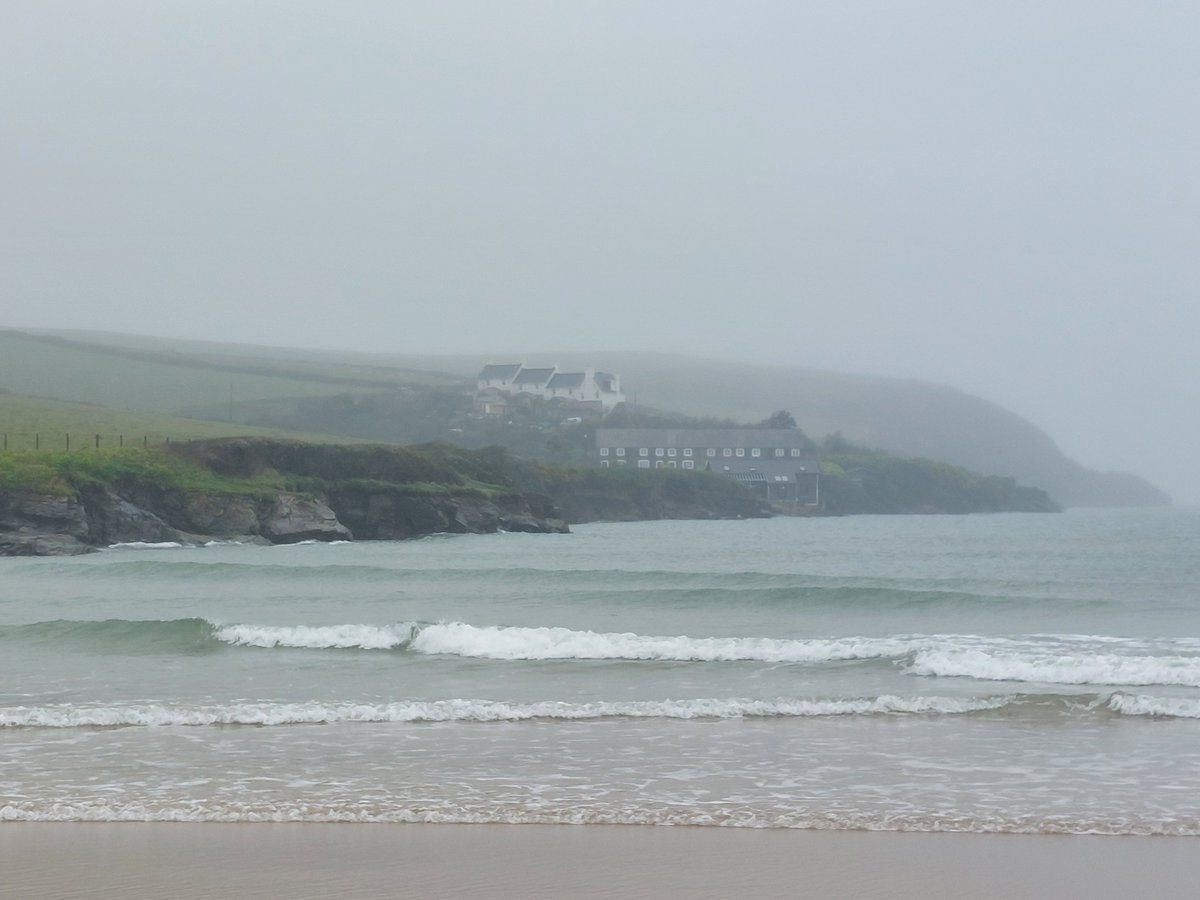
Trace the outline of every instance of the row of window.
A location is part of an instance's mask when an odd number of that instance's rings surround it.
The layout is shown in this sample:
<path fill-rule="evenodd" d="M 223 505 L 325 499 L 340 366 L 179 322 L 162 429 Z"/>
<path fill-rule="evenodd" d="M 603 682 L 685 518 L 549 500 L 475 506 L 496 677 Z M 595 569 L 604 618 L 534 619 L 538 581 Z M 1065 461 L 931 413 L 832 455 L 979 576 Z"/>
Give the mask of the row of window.
<path fill-rule="evenodd" d="M 656 460 L 654 464 L 654 468 L 674 468 L 681 467 L 688 470 L 694 469 L 695 464 L 693 460 L 683 460 L 681 464 L 674 460 Z M 637 461 L 637 468 L 647 469 L 651 467 L 649 459 L 641 459 Z M 607 459 L 603 459 L 600 463 L 601 467 L 609 467 L 611 462 Z M 616 459 L 616 466 L 622 466 L 626 465 L 626 459 Z"/>
<path fill-rule="evenodd" d="M 704 451 L 706 456 L 711 458 L 719 455 L 723 457 L 744 457 L 746 453 L 746 448 L 719 448 L 708 448 Z M 678 452 L 676 448 L 661 448 L 653 448 L 654 456 L 659 457 L 676 457 Z M 762 448 L 750 448 L 750 457 L 759 458 L 764 454 Z M 649 457 L 651 448 L 642 447 L 638 451 L 638 457 Z M 624 457 L 626 453 L 626 447 L 614 448 L 615 457 Z M 783 448 L 777 448 L 773 451 L 775 457 L 783 457 L 789 452 Z M 611 448 L 601 447 L 598 454 L 602 457 L 609 457 Z M 693 457 L 693 448 L 683 448 L 681 452 L 683 457 Z M 799 457 L 801 453 L 800 448 L 790 448 L 791 457 Z"/>

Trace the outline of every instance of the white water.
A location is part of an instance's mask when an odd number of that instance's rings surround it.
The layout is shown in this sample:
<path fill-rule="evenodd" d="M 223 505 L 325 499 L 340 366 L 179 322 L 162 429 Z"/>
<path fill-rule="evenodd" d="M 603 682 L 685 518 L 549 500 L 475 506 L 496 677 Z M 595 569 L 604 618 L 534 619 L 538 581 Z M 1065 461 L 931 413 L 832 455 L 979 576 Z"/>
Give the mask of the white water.
<path fill-rule="evenodd" d="M 780 698 L 772 700 L 738 699 L 712 699 L 583 703 L 548 701 L 537 703 L 514 703 L 463 699 L 382 704 L 262 703 L 189 708 L 153 704 L 104 707 L 15 707 L 0 712 L 0 727 L 47 728 L 246 725 L 268 726 L 346 722 L 513 722 L 533 720 L 587 720 L 611 718 L 711 719 L 896 714 L 955 714 L 1000 708 L 1009 701 L 1005 698 L 966 700 L 957 698 L 884 696 L 875 698 L 820 700 Z"/>
<path fill-rule="evenodd" d="M 773 827 L 1200 834 L 1200 516 L 1181 511 L 1033 516 L 879 518 L 588 526 L 569 536 L 446 537 L 401 544 L 131 548 L 69 560 L 0 560 L 0 820 L 598 822 Z"/>

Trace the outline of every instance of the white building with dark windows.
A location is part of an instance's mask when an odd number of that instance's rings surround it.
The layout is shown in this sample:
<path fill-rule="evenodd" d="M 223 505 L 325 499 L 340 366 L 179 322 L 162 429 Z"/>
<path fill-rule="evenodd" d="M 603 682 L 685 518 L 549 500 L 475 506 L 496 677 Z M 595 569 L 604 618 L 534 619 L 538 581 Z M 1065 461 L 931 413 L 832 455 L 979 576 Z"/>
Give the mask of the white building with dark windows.
<path fill-rule="evenodd" d="M 485 365 L 477 377 L 477 395 L 482 406 L 486 398 L 492 401 L 499 397 L 512 398 L 523 394 L 548 400 L 561 399 L 580 403 L 595 404 L 597 409 L 607 412 L 625 400 L 618 376 L 589 368 L 576 372 L 561 372 L 557 366 L 534 368 L 528 367 L 523 363 Z M 494 403 L 499 409 L 504 404 Z"/>
<path fill-rule="evenodd" d="M 626 466 L 645 469 L 656 468 L 709 471 L 736 479 L 769 503 L 780 505 L 818 506 L 820 502 L 820 472 L 807 438 L 796 429 L 720 429 L 598 428 L 595 433 L 596 457 L 601 468 Z"/>

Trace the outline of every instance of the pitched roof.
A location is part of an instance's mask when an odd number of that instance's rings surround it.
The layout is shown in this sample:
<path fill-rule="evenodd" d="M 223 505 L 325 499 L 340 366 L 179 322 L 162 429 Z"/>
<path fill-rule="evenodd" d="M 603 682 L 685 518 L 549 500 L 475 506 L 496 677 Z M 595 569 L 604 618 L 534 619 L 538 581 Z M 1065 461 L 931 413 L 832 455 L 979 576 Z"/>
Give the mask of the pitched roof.
<path fill-rule="evenodd" d="M 612 374 L 599 371 L 595 373 L 595 381 L 602 391 L 607 392 L 616 392 L 616 376 Z"/>
<path fill-rule="evenodd" d="M 585 373 L 557 373 L 552 377 L 547 385 L 547 389 L 572 389 L 582 387 L 584 383 Z"/>
<path fill-rule="evenodd" d="M 522 368 L 513 380 L 513 384 L 534 384 L 541 385 L 546 383 L 554 374 L 556 369 L 553 367 L 549 368 L 536 368 L 538 369 Z"/>
<path fill-rule="evenodd" d="M 494 380 L 496 379 L 509 380 L 521 370 L 521 364 L 488 364 L 484 366 L 476 380 Z"/>

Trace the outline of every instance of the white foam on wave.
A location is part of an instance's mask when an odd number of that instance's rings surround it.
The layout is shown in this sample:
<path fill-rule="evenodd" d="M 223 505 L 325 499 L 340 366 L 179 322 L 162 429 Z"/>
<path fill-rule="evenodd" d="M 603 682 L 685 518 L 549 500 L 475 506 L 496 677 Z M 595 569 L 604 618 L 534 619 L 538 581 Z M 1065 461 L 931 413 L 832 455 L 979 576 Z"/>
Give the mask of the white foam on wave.
<path fill-rule="evenodd" d="M 1158 655 L 1147 654 L 1151 643 L 1112 637 L 1106 644 L 1100 636 L 1039 636 L 1023 639 L 969 635 L 917 635 L 792 639 L 761 637 L 721 637 L 661 636 L 568 629 L 563 627 L 481 626 L 460 622 L 427 623 L 404 622 L 387 625 L 354 624 L 307 625 L 213 624 L 214 638 L 235 645 L 264 648 L 393 650 L 406 649 L 414 653 L 500 660 L 605 660 L 707 662 L 747 662 L 816 664 L 843 661 L 908 659 L 907 673 L 922 676 L 965 677 L 993 681 L 1112 685 L 1169 685 L 1200 686 L 1200 655 L 1180 655 L 1188 649 L 1178 641 L 1154 641 Z M 1126 653 L 1111 653 L 1119 644 Z"/>
<path fill-rule="evenodd" d="M 177 541 L 149 542 L 133 541 L 135 542 L 120 542 L 109 545 L 107 549 L 128 549 L 132 550 L 155 549 L 180 549 L 185 545 Z"/>
<path fill-rule="evenodd" d="M 1146 695 L 1131 695 L 1118 693 L 1111 696 L 1106 704 L 1108 708 L 1123 715 L 1157 717 L 1185 718 L 1200 719 L 1200 699 L 1177 697 L 1157 697 Z"/>
<path fill-rule="evenodd" d="M 1063 654 L 1011 652 L 975 649 L 955 650 L 925 649 L 915 653 L 908 671 L 914 675 L 976 678 L 981 680 L 1076 684 L 1119 685 L 1167 685 L 1200 686 L 1200 657 L 1176 656 L 1129 656 L 1080 652 Z"/>
<path fill-rule="evenodd" d="M 215 625 L 213 634 L 216 639 L 230 644 L 263 648 L 282 647 L 314 649 L 347 649 L 388 650 L 405 645 L 412 639 L 416 626 L 412 623 L 400 623 L 389 626 L 379 626 L 359 624 L 348 624 L 325 626 L 278 626 L 246 624 Z"/>
<path fill-rule="evenodd" d="M 416 633 L 410 645 L 411 650 L 427 654 L 445 654 L 476 658 L 520 660 L 565 659 L 604 659 L 702 661 L 818 662 L 841 660 L 870 659 L 901 656 L 912 650 L 913 642 L 901 639 L 852 637 L 836 639 L 787 640 L 762 637 L 727 637 L 649 636 L 632 633 L 604 633 L 555 627 L 526 627 L 478 626 L 455 622 L 424 626 Z"/>
<path fill-rule="evenodd" d="M 386 650 L 406 647 L 416 653 L 507 660 L 592 659 L 707 661 L 816 662 L 901 657 L 919 645 L 909 639 L 852 637 L 833 639 L 786 640 L 761 637 L 696 638 L 685 636 L 649 636 L 630 633 L 605 633 L 549 627 L 476 626 L 460 622 L 421 625 L 407 622 L 390 625 L 345 624 L 322 626 L 283 626 L 248 624 L 214 625 L 214 638 L 231 644 L 268 648 L 273 647 Z"/>
<path fill-rule="evenodd" d="M 1200 821 L 1186 816 L 1175 818 L 975 815 L 964 813 L 817 811 L 792 804 L 790 808 L 753 809 L 741 806 L 684 807 L 649 803 L 635 806 L 595 803 L 554 806 L 542 804 L 535 808 L 505 804 L 437 802 L 409 805 L 313 802 L 226 802 L 202 805 L 192 802 L 49 801 L 14 800 L 0 806 L 0 822 L 39 821 L 76 822 L 377 823 L 612 825 L 640 825 L 770 829 L 1051 834 L 1200 835 Z"/>
<path fill-rule="evenodd" d="M 266 726 L 352 722 L 370 723 L 565 721 L 621 718 L 712 719 L 806 717 L 891 714 L 950 715 L 998 708 L 1007 704 L 1011 698 L 885 697 L 829 700 L 782 698 L 760 700 L 743 698 L 572 703 L 559 701 L 507 702 L 472 699 L 429 701 L 407 701 L 387 704 L 269 703 L 246 703 L 194 708 L 155 704 L 136 704 L 106 707 L 19 707 L 0 710 L 0 727 L 49 728 L 159 726 L 202 726 L 243 725 Z"/>

